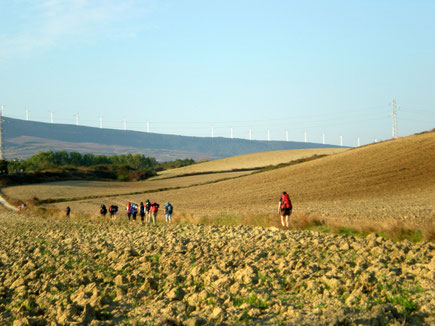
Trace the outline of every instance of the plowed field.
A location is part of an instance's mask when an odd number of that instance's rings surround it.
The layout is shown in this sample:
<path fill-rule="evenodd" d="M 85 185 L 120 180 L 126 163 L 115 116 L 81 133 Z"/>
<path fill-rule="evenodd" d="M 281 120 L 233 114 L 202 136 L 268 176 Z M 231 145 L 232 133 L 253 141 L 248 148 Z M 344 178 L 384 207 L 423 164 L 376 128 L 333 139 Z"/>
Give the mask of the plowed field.
<path fill-rule="evenodd" d="M 176 224 L 152 226 L 120 221 L 110 223 L 86 219 L 57 219 L 5 212 L 0 209 L 0 325 L 173 325 L 178 326 L 203 325 L 434 325 L 435 291 L 433 280 L 435 263 L 433 244 L 395 243 L 372 234 L 366 238 L 341 236 L 304 231 L 291 231 L 247 226 L 227 227 Z"/>

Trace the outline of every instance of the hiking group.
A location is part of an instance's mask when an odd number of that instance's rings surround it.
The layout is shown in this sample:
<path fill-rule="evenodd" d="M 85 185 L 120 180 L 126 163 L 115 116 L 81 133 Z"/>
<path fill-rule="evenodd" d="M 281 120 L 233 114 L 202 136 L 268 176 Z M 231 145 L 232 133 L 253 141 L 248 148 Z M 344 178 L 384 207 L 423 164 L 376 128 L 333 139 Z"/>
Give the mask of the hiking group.
<path fill-rule="evenodd" d="M 157 216 L 160 205 L 155 202 L 150 202 L 150 200 L 146 200 L 145 204 L 142 202 L 138 205 L 129 201 L 126 206 L 127 217 L 129 222 L 136 222 L 138 213 L 140 215 L 142 224 L 145 224 L 145 218 L 147 224 L 151 224 L 155 225 L 157 222 Z M 292 213 L 292 204 L 289 195 L 284 191 L 279 199 L 278 212 L 281 218 L 282 227 L 289 228 L 289 220 Z M 104 204 L 101 204 L 99 212 L 104 218 L 109 211 L 111 220 L 115 220 L 118 210 L 118 206 L 111 204 L 108 209 Z M 164 205 L 165 220 L 168 224 L 172 222 L 173 205 L 168 201 Z M 66 209 L 66 216 L 69 217 L 71 210 L 69 206 Z"/>
<path fill-rule="evenodd" d="M 155 202 L 150 202 L 150 200 L 146 200 L 145 204 L 141 201 L 139 205 L 132 202 L 128 202 L 126 206 L 126 211 L 127 217 L 129 222 L 136 222 L 138 213 L 139 214 L 142 224 L 146 224 L 157 224 L 157 216 L 159 209 L 160 205 Z M 101 216 L 105 217 L 108 212 L 110 213 L 110 218 L 115 221 L 116 218 L 116 214 L 118 211 L 118 206 L 110 204 L 108 211 L 103 203 L 100 207 L 99 212 Z M 173 207 L 170 202 L 166 202 L 164 207 L 165 215 L 165 221 L 169 224 L 172 220 Z"/>

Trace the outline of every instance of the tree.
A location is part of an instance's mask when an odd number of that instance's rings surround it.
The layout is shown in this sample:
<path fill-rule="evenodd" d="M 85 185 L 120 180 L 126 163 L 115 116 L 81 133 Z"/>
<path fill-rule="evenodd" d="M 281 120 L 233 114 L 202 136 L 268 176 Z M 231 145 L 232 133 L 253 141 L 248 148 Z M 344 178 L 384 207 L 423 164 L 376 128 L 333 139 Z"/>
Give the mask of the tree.
<path fill-rule="evenodd" d="M 5 160 L 0 160 L 0 173 L 1 175 L 5 175 L 8 174 L 8 162 Z"/>

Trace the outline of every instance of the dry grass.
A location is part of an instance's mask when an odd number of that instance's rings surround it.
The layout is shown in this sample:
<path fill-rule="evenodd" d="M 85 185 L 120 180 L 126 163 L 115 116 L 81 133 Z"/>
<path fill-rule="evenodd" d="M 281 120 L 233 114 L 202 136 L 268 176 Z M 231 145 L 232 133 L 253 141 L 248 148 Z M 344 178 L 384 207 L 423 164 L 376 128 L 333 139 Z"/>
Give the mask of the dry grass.
<path fill-rule="evenodd" d="M 9 198 L 19 198 L 24 201 L 28 202 L 36 197 L 40 200 L 45 200 L 50 199 L 57 200 L 65 198 L 71 199 L 78 198 L 84 198 L 94 196 L 101 196 L 118 195 L 150 191 L 154 191 L 158 189 L 185 187 L 197 184 L 201 184 L 223 179 L 236 177 L 252 173 L 249 171 L 231 172 L 181 177 L 164 180 L 149 180 L 138 182 L 123 182 L 101 181 L 67 181 L 7 187 L 2 188 L 2 192 Z"/>
<path fill-rule="evenodd" d="M 423 240 L 426 241 L 435 241 L 435 222 L 432 218 L 432 220 L 427 221 L 422 224 L 421 228 L 423 235 Z"/>
<path fill-rule="evenodd" d="M 113 196 L 104 199 L 104 203 L 114 203 L 122 207 L 129 201 L 138 202 L 148 199 L 162 203 L 168 200 L 175 206 L 174 220 L 223 224 L 234 223 L 279 225 L 279 218 L 276 213 L 279 196 L 284 189 L 290 193 L 294 206 L 293 224 L 295 228 L 305 228 L 317 223 L 319 228 L 328 228 L 339 233 L 352 232 L 362 233 L 382 231 L 389 234 L 394 238 L 409 237 L 409 230 L 420 229 L 422 239 L 434 239 L 434 231 L 435 197 L 435 132 L 427 133 L 383 142 L 347 151 L 312 161 L 252 175 L 241 178 L 187 188 L 157 192 L 149 194 Z M 96 199 L 54 204 L 62 211 L 67 204 L 76 212 L 96 212 L 103 199 Z M 154 180 L 159 189 L 164 182 L 176 181 L 178 179 Z M 203 180 L 207 175 L 198 175 L 196 180 Z"/>
<path fill-rule="evenodd" d="M 349 225 L 366 221 L 369 225 L 375 222 L 402 221 L 411 227 L 432 219 L 435 211 L 435 132 L 423 134 L 379 143 L 292 166 L 227 181 L 184 189 L 166 191 L 150 194 L 151 199 L 162 203 L 169 200 L 174 204 L 176 214 L 184 213 L 197 219 L 207 216 L 213 216 L 215 220 L 223 216 L 258 215 L 274 214 L 281 190 L 287 190 L 290 194 L 295 207 L 294 212 L 336 221 L 340 224 Z M 107 199 L 123 205 L 128 201 L 143 201 L 147 195 L 119 196 Z M 99 207 L 99 200 L 72 203 L 77 210 Z"/>
<path fill-rule="evenodd" d="M 206 162 L 171 170 L 162 171 L 157 178 L 162 178 L 178 175 L 197 173 L 221 171 L 226 171 L 238 169 L 252 169 L 272 165 L 276 165 L 293 161 L 314 156 L 315 155 L 329 155 L 342 152 L 348 150 L 347 148 L 320 148 L 316 149 L 308 149 L 286 150 L 274 151 L 242 155 L 218 160 Z"/>
<path fill-rule="evenodd" d="M 325 220 L 317 216 L 312 216 L 304 214 L 297 214 L 294 216 L 290 217 L 290 223 L 291 227 L 300 230 L 308 229 L 309 228 L 321 226 L 325 225 Z"/>

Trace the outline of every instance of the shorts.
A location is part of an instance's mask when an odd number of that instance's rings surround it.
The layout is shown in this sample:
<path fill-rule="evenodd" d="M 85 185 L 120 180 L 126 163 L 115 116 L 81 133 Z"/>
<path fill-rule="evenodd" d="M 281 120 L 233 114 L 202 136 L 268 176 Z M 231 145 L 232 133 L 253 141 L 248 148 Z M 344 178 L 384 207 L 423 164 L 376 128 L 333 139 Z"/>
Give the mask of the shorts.
<path fill-rule="evenodd" d="M 291 215 L 292 209 L 290 208 L 281 208 L 281 216 L 287 216 Z"/>

